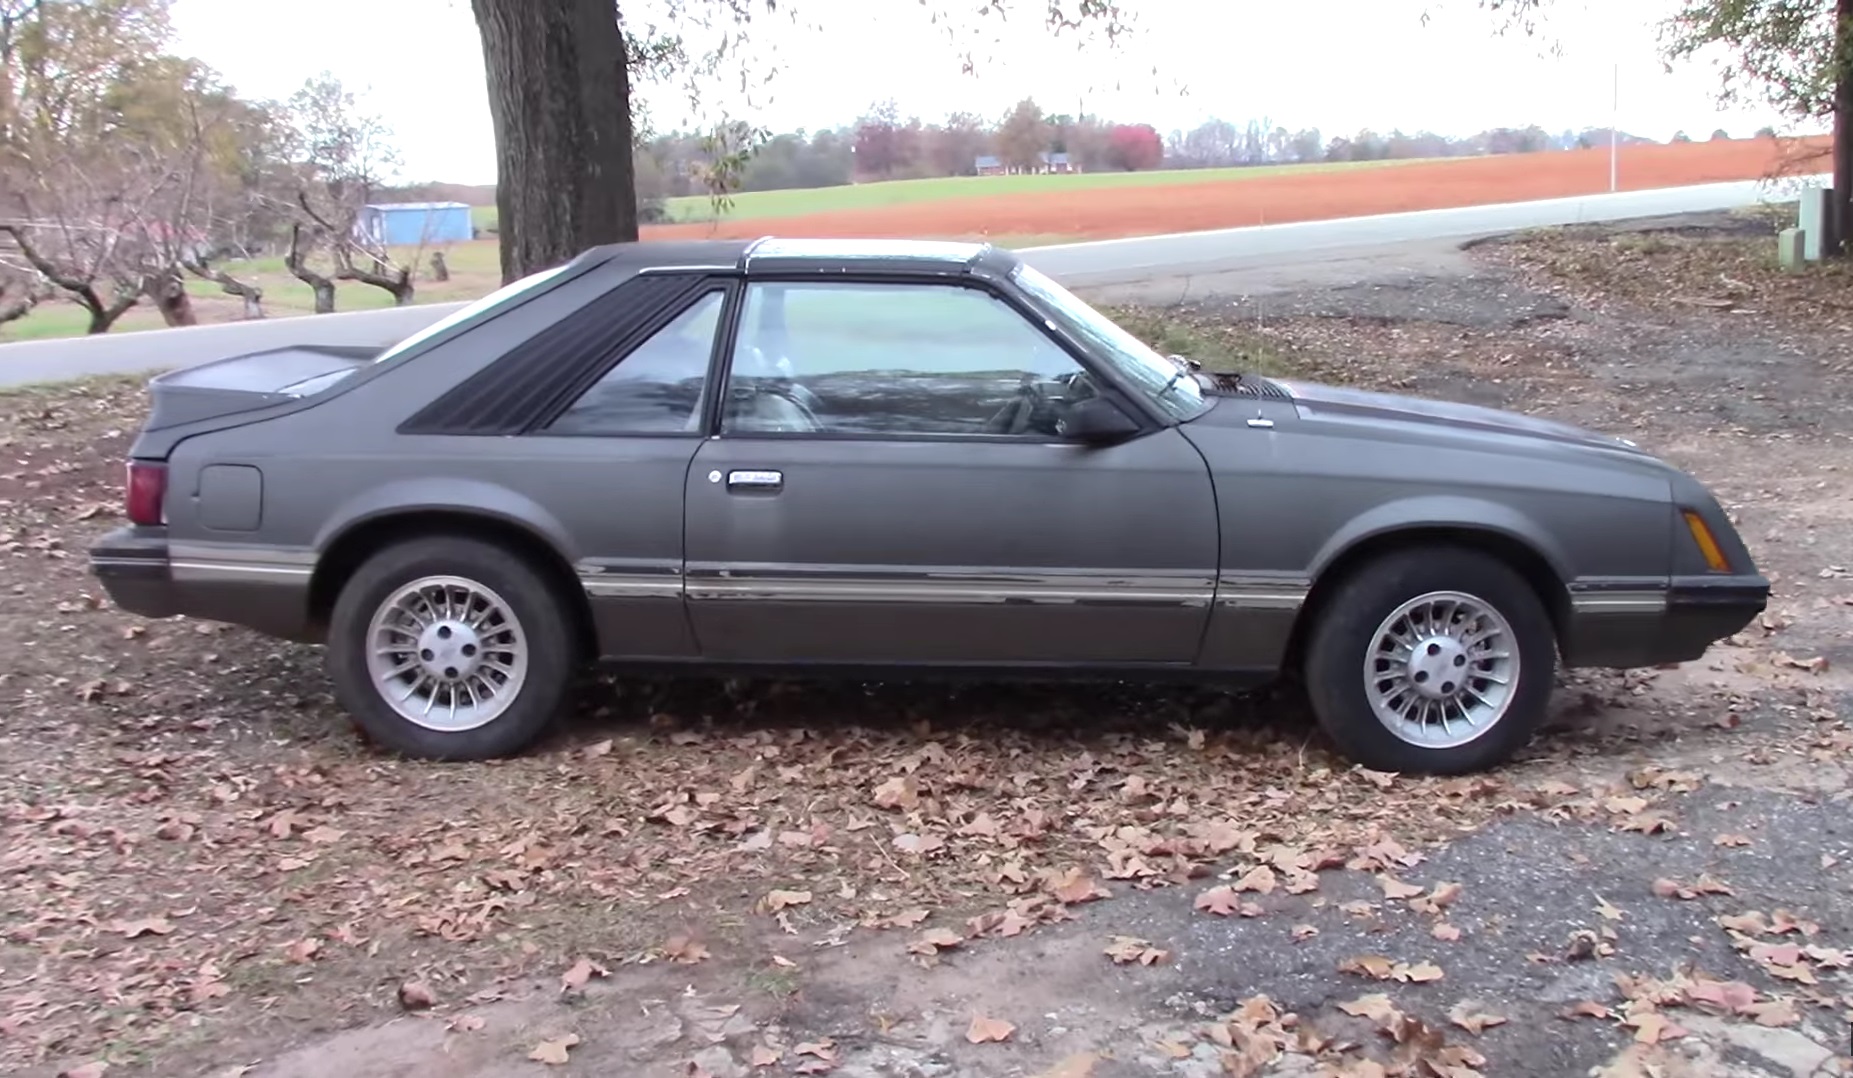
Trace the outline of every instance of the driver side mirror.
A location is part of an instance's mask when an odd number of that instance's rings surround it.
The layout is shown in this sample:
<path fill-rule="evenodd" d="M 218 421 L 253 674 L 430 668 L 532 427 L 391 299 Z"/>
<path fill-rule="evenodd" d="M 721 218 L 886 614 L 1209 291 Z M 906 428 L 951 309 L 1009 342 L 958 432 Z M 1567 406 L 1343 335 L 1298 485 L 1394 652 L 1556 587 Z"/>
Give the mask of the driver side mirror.
<path fill-rule="evenodd" d="M 1058 423 L 1057 431 L 1059 435 L 1069 440 L 1089 445 L 1106 445 L 1125 440 L 1140 432 L 1141 426 L 1110 399 L 1096 396 L 1085 399 L 1073 405 Z"/>

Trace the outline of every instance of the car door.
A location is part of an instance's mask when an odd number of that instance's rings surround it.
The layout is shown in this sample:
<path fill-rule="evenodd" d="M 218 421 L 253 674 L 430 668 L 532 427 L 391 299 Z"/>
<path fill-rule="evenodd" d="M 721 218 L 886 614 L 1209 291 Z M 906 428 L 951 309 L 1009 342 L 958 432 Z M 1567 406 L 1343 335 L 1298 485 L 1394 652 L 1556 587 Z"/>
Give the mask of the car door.
<path fill-rule="evenodd" d="M 1105 448 L 1078 445 L 1055 434 L 1052 419 L 1089 382 L 1078 360 L 1002 296 L 968 282 L 812 280 L 750 281 L 745 287 L 716 436 L 703 443 L 691 466 L 685 501 L 686 587 L 691 621 L 703 656 L 733 661 L 944 665 L 1187 664 L 1194 660 L 1205 627 L 1217 569 L 1218 528 L 1208 466 L 1177 430 L 1165 427 Z"/>
<path fill-rule="evenodd" d="M 662 304 L 628 342 L 618 342 L 595 379 L 542 426 L 522 439 L 531 471 L 526 483 L 579 542 L 577 575 L 588 596 L 602 653 L 610 658 L 689 659 L 697 654 L 683 605 L 682 503 L 688 466 L 700 443 L 712 361 L 729 285 L 721 279 L 662 279 L 642 295 L 622 295 L 616 299 Z"/>

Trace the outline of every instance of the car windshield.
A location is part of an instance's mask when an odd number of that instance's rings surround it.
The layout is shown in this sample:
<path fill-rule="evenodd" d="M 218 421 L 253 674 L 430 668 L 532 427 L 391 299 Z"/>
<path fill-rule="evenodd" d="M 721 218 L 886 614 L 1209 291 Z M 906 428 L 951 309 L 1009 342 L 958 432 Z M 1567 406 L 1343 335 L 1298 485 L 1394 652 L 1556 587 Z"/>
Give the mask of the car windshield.
<path fill-rule="evenodd" d="M 1206 407 L 1201 386 L 1186 368 L 1160 354 L 1119 325 L 1039 271 L 1023 263 L 1012 272 L 1013 279 L 1025 291 L 1042 303 L 1065 330 L 1082 339 L 1097 355 L 1111 363 L 1119 374 L 1138 387 L 1165 411 L 1181 421 L 1199 415 Z"/>

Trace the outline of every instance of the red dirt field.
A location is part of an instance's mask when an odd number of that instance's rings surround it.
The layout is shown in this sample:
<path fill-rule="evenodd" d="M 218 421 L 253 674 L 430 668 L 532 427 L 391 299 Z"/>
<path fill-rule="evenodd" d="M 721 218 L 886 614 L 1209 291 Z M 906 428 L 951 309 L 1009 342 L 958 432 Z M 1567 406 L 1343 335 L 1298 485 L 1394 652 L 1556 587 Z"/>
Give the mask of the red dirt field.
<path fill-rule="evenodd" d="M 1212 229 L 1540 199 L 1608 191 L 1609 150 L 1597 149 L 1483 157 L 1384 168 L 1275 175 L 1246 180 L 1030 193 L 957 199 L 781 218 L 646 227 L 643 240 L 703 237 L 749 238 L 767 234 L 826 237 L 919 237 L 1060 236 L 1094 239 Z M 1817 171 L 1826 166 L 1827 139 L 1748 139 L 1623 147 L 1619 165 L 1620 187 L 1630 190 L 1760 178 Z"/>

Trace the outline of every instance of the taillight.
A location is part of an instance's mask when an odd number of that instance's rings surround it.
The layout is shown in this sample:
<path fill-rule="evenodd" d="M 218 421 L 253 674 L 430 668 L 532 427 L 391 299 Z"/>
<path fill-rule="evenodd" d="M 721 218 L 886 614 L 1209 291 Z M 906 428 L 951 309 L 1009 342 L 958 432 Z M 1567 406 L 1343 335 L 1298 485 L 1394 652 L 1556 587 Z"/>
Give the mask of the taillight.
<path fill-rule="evenodd" d="M 128 465 L 125 498 L 126 514 L 131 523 L 140 526 L 158 526 L 164 523 L 163 504 L 167 480 L 167 469 L 164 463 L 141 461 L 131 461 Z"/>

